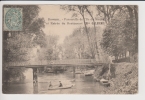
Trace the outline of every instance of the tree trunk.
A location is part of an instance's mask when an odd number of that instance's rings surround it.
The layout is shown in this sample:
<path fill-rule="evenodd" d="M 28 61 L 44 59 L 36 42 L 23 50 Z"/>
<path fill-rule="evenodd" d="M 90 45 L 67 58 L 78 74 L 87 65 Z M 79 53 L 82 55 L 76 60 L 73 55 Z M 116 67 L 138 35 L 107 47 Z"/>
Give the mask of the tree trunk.
<path fill-rule="evenodd" d="M 136 46 L 135 47 L 135 51 L 138 52 L 138 11 L 136 10 L 138 10 L 137 6 L 134 6 L 134 11 L 136 23 L 136 36 L 135 40 Z"/>
<path fill-rule="evenodd" d="M 88 41 L 90 50 L 91 52 L 92 58 L 95 58 L 95 56 L 92 50 L 90 40 L 88 33 L 88 31 L 85 20 L 84 15 L 80 14 L 82 15 L 85 28 L 85 29 L 87 36 Z"/>
<path fill-rule="evenodd" d="M 96 24 L 94 19 L 91 13 L 86 6 L 86 9 L 91 18 L 92 18 L 93 22 L 94 29 L 95 37 L 95 42 L 96 50 L 99 60 L 100 58 L 100 57 L 98 49 L 98 45 L 96 35 L 97 35 L 96 32 L 96 28 L 95 24 Z M 94 49 L 94 51 L 95 51 L 95 50 Z"/>
<path fill-rule="evenodd" d="M 126 49 L 124 54 L 125 56 L 126 59 Z"/>

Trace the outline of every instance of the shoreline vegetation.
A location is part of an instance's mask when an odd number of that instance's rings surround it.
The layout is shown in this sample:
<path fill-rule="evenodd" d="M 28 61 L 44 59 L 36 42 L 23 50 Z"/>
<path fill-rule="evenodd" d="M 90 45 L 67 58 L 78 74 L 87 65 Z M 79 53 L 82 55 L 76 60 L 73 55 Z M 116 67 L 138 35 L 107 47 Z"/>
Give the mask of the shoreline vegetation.
<path fill-rule="evenodd" d="M 103 90 L 101 94 L 134 94 L 138 93 L 138 63 L 133 63 L 124 62 L 120 63 L 115 63 L 111 65 L 111 70 L 110 68 L 111 75 L 111 79 L 109 80 L 110 84 L 110 85 L 107 90 L 108 91 L 104 90 Z M 98 67 L 95 73 L 95 77 L 100 78 L 100 79 L 104 77 L 107 77 L 107 74 L 109 69 L 107 65 L 102 66 L 104 67 Z"/>

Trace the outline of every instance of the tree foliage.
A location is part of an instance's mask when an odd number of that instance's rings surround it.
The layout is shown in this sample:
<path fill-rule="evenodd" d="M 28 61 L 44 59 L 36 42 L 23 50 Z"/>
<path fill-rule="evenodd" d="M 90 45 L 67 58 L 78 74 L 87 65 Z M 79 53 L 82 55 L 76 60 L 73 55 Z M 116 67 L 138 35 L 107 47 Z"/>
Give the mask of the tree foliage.
<path fill-rule="evenodd" d="M 58 43 L 58 41 L 59 37 L 54 35 L 47 35 L 45 38 L 46 41 L 45 42 L 46 46 L 45 46 L 41 48 L 40 49 L 38 53 L 39 58 L 38 56 L 39 59 L 37 60 L 48 60 L 49 61 L 59 59 L 58 55 L 59 57 L 59 47 L 57 43 Z"/>
<path fill-rule="evenodd" d="M 45 46 L 45 35 L 41 29 L 45 27 L 44 23 L 44 19 L 42 18 L 38 18 L 39 11 L 39 7 L 35 5 L 4 5 L 4 7 L 12 8 L 10 7 L 22 8 L 23 10 L 23 30 L 20 32 L 14 32 L 16 31 L 11 32 L 7 31 L 3 31 L 3 64 L 4 66 L 2 67 L 6 67 L 5 65 L 9 62 L 16 62 L 26 61 L 30 60 L 29 51 L 31 51 L 31 48 L 35 47 L 36 45 L 40 45 L 41 47 Z M 21 70 L 12 70 L 15 71 L 17 72 L 15 73 L 9 73 L 11 72 L 11 70 L 9 70 L 10 72 L 8 73 L 12 74 L 14 74 L 18 73 L 20 74 L 16 76 L 18 76 L 22 74 L 23 70 L 19 69 Z M 14 75 L 10 75 L 12 76 Z"/>
<path fill-rule="evenodd" d="M 94 55 L 99 54 L 103 51 L 103 52 L 116 57 L 116 58 L 126 56 L 126 53 L 128 50 L 131 55 L 132 55 L 138 52 L 138 7 L 135 5 L 96 5 L 96 10 L 93 10 L 89 8 L 95 6 L 83 5 L 69 5 L 63 6 L 65 5 L 61 6 L 63 10 L 66 10 L 67 12 L 71 12 L 73 17 L 82 17 L 84 22 L 84 26 L 85 32 L 87 37 L 90 50 L 91 53 L 93 58 Z M 103 37 L 101 44 L 101 46 L 97 39 L 97 30 L 95 24 L 94 25 L 94 31 L 91 35 L 94 36 L 94 39 L 90 38 L 89 33 L 90 30 L 89 29 L 85 23 L 87 23 L 86 22 L 85 18 L 89 16 L 88 15 L 93 19 L 93 23 L 94 21 L 95 23 L 94 18 L 100 17 L 106 22 L 106 29 L 104 30 Z M 95 16 L 93 16 L 94 11 L 95 12 L 98 14 Z M 102 50 L 98 50 L 99 48 L 103 48 Z M 96 36 L 94 35 L 92 35 L 92 34 L 96 34 Z M 103 54 L 99 55 L 97 56 L 103 56 L 101 55 Z M 93 44 L 92 42 L 93 39 Z"/>
<path fill-rule="evenodd" d="M 123 7 L 121 11 L 118 11 L 107 25 L 105 30 L 103 34 L 103 37 L 102 44 L 104 48 L 107 52 L 113 56 L 115 56 L 117 60 L 119 56 L 120 57 L 126 57 L 126 53 L 128 50 L 131 55 L 132 55 L 136 53 L 137 53 L 137 45 L 138 45 L 136 41 L 137 40 L 137 36 L 138 32 L 136 31 L 138 26 L 137 25 L 135 15 L 132 11 L 132 13 L 130 12 L 129 11 L 127 7 Z"/>
<path fill-rule="evenodd" d="M 96 52 L 95 53 L 96 43 L 96 36 L 95 38 L 96 34 L 94 32 L 94 28 L 90 28 L 92 27 L 88 28 L 89 32 L 88 34 L 90 41 L 90 45 L 88 42 L 85 31 L 85 28 L 76 28 L 73 32 L 72 34 L 65 38 L 64 42 L 65 54 L 66 58 L 75 59 L 75 58 L 80 59 L 91 59 L 92 57 L 92 52 L 91 52 L 89 47 L 91 46 L 93 50 L 92 50 L 95 54 Z M 101 30 L 100 27 L 95 28 L 98 30 L 97 33 L 97 34 L 101 34 Z"/>
<path fill-rule="evenodd" d="M 80 17 L 80 15 L 83 19 L 84 27 L 87 39 L 89 46 L 89 47 L 91 54 L 91 58 L 95 58 L 95 55 L 94 50 L 91 46 L 91 42 L 89 41 L 91 41 L 89 35 L 89 31 L 86 23 L 86 19 L 85 19 L 87 14 L 89 14 L 93 20 L 94 22 L 94 19 L 91 13 L 92 12 L 88 10 L 88 6 L 86 5 L 65 5 L 61 6 L 61 9 L 66 10 L 68 12 L 73 12 L 72 17 Z M 93 32 L 96 32 L 95 25 L 94 23 L 94 29 L 95 31 Z"/>

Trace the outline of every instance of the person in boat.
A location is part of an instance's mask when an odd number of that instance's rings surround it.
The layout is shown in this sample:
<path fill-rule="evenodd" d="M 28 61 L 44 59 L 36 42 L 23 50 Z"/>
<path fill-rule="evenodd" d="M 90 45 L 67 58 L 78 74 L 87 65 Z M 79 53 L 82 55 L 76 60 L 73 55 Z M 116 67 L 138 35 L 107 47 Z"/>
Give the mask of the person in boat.
<path fill-rule="evenodd" d="M 49 86 L 50 87 L 52 87 L 51 80 Z"/>
<path fill-rule="evenodd" d="M 59 83 L 59 87 L 63 87 L 62 83 L 60 82 L 62 81 L 59 81 L 60 85 Z"/>

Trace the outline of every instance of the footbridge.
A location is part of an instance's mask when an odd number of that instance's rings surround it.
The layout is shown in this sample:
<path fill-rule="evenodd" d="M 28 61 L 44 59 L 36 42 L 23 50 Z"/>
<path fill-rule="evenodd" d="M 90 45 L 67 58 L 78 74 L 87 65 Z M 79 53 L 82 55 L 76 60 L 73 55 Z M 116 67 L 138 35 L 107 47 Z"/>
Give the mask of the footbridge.
<path fill-rule="evenodd" d="M 77 65 L 82 66 L 90 66 L 94 65 L 92 66 L 102 65 L 102 62 L 97 61 L 94 59 L 70 59 L 66 60 L 53 60 L 49 61 L 47 60 L 31 62 L 30 61 L 16 62 L 9 62 L 7 65 L 8 68 L 23 68 L 21 67 L 28 68 L 40 68 L 45 66 L 49 66 L 47 67 L 52 66 L 52 67 L 55 66 L 79 66 Z"/>
<path fill-rule="evenodd" d="M 32 68 L 33 70 L 33 84 L 34 88 L 36 86 L 37 88 L 38 83 L 38 79 L 37 75 L 38 71 L 38 68 L 49 67 L 65 66 L 67 67 L 68 66 L 73 68 L 73 78 L 75 78 L 75 70 L 76 66 L 85 66 L 83 67 L 90 66 L 100 66 L 104 63 L 97 61 L 95 60 L 97 59 L 69 59 L 65 60 L 55 60 L 47 61 L 49 60 L 37 61 L 32 61 L 34 62 L 30 61 L 16 62 L 10 62 L 6 64 L 6 65 L 8 69 L 23 68 Z"/>

